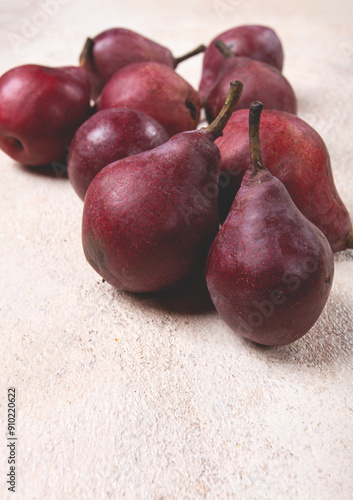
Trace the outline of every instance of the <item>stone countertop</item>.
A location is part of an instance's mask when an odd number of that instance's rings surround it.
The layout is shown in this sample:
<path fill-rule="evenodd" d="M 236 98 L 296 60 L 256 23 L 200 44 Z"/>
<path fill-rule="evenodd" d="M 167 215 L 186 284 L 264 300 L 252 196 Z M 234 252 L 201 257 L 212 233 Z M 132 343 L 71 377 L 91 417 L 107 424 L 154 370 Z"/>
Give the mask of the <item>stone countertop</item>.
<path fill-rule="evenodd" d="M 353 251 L 348 251 L 335 256 L 335 277 L 331 295 L 323 314 L 308 335 L 291 345 L 277 348 L 261 348 L 235 335 L 217 315 L 202 287 L 196 283 L 188 291 L 171 293 L 157 297 L 139 296 L 119 292 L 103 281 L 84 260 L 80 232 L 82 204 L 66 179 L 52 171 L 29 171 L 0 152 L 2 177 L 0 201 L 1 329 L 0 401 L 1 405 L 0 498 L 13 498 L 5 485 L 7 469 L 6 424 L 7 387 L 15 386 L 17 393 L 17 499 L 201 499 L 352 499 L 353 484 Z M 299 100 L 299 115 L 320 132 L 329 148 L 337 189 L 353 217 L 353 124 L 350 100 L 353 96 L 353 7 L 350 1 L 299 0 L 295 2 L 229 0 L 128 2 L 68 0 L 19 1 L 0 3 L 0 74 L 19 64 L 36 63 L 58 66 L 75 63 L 85 39 L 113 26 L 127 27 L 169 46 L 177 56 L 200 43 L 208 43 L 215 35 L 237 24 L 265 24 L 277 30 L 285 49 L 284 73 L 291 83 Z M 177 70 L 194 86 L 198 85 L 203 57 L 199 56 L 182 64 Z"/>

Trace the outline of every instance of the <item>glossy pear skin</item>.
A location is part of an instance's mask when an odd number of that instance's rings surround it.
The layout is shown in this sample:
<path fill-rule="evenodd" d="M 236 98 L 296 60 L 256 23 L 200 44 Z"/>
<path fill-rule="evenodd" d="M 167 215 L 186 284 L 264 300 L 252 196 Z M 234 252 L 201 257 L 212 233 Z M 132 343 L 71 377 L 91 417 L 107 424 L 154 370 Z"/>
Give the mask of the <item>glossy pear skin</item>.
<path fill-rule="evenodd" d="M 213 302 L 217 310 L 226 323 L 236 332 L 253 341 L 268 346 L 277 346 L 291 343 L 306 334 L 319 317 L 327 301 L 332 284 L 334 269 L 332 252 L 329 243 L 321 231 L 304 217 L 294 204 L 281 182 L 270 174 L 268 170 L 263 169 L 255 176 L 250 169 L 246 172 L 227 219 L 221 228 L 210 250 L 207 261 L 206 274 L 207 285 Z"/>
<path fill-rule="evenodd" d="M 222 71 L 225 62 L 224 58 L 215 45 L 216 40 L 222 40 L 230 49 L 235 55 L 244 56 L 267 63 L 275 67 L 281 72 L 284 58 L 282 45 L 277 35 L 272 29 L 265 26 L 253 25 L 246 25 L 233 28 L 215 37 L 209 45 L 205 53 L 203 63 L 202 77 L 199 88 L 199 94 L 205 99 L 218 79 Z"/>
<path fill-rule="evenodd" d="M 114 107 L 127 107 L 136 109 L 145 113 L 157 120 L 166 130 L 170 136 L 185 131 L 195 129 L 199 121 L 201 103 L 197 92 L 180 76 L 172 69 L 164 65 L 152 62 L 131 64 L 114 74 L 105 86 L 97 102 L 98 110 Z"/>
<path fill-rule="evenodd" d="M 334 252 L 347 249 L 345 243 L 347 235 L 352 229 L 352 223 L 349 215 L 336 189 L 332 173 L 330 158 L 326 145 L 318 133 L 307 123 L 293 114 L 272 110 L 263 110 L 260 130 L 261 150 L 264 163 L 270 172 L 284 184 L 294 202 L 301 212 L 325 234 Z M 240 187 L 243 176 L 250 166 L 248 127 L 248 110 L 239 110 L 232 115 L 223 132 L 223 136 L 217 139 L 216 143 L 221 152 L 222 161 L 220 181 L 221 186 L 219 196 L 220 219 L 223 222 L 227 216 L 235 196 Z"/>
<path fill-rule="evenodd" d="M 198 271 L 204 265 L 207 253 L 219 227 L 217 203 L 217 196 L 205 196 L 204 191 L 211 182 L 217 182 L 221 160 L 218 148 L 213 144 L 211 134 L 205 130 L 186 132 L 176 135 L 164 144 L 152 150 L 117 161 L 104 168 L 92 181 L 87 191 L 84 203 L 82 230 L 83 249 L 88 262 L 104 279 L 116 288 L 132 292 L 152 292 L 175 287 Z"/>
<path fill-rule="evenodd" d="M 36 65 L 25 65 L 11 69 L 0 78 L 0 148 L 16 161 L 28 165 L 43 166 L 66 157 L 68 147 L 77 129 L 91 114 L 90 99 L 90 87 L 87 73 L 84 68 L 73 67 L 53 68 Z"/>
<path fill-rule="evenodd" d="M 123 67 L 132 63 L 154 61 L 168 66 L 174 69 L 174 57 L 169 49 L 133 31 L 122 28 L 112 28 L 101 33 L 93 38 L 93 43 L 92 52 L 89 58 L 85 60 L 84 65 L 88 71 L 92 86 L 92 99 L 98 97 L 104 85 L 114 73 Z"/>
<path fill-rule="evenodd" d="M 287 79 L 274 67 L 265 63 L 245 57 L 233 57 L 235 58 L 226 59 L 224 71 L 219 79 L 210 92 L 205 105 L 206 112 L 208 121 L 211 122 L 218 113 L 222 106 L 229 87 L 229 82 L 235 79 L 244 82 L 244 91 L 237 105 L 236 109 L 248 109 L 252 101 L 259 100 L 263 101 L 264 108 L 281 110 L 294 114 L 297 112 L 297 101 L 293 90 Z"/>
<path fill-rule="evenodd" d="M 100 111 L 96 113 L 80 126 L 74 137 L 70 147 L 67 168 L 69 179 L 79 197 L 83 200 L 89 185 L 100 170 L 109 164 L 120 159 L 152 149 L 167 141 L 169 136 L 162 126 L 155 120 L 144 113 L 129 108 L 113 108 Z"/>

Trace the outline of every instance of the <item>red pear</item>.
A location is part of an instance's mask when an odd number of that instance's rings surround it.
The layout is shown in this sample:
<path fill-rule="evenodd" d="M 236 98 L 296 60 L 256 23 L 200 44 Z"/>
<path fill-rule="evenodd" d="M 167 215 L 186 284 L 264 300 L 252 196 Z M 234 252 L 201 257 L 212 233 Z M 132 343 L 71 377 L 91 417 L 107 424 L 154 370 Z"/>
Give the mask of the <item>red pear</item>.
<path fill-rule="evenodd" d="M 246 25 L 233 28 L 219 35 L 213 39 L 207 48 L 204 55 L 203 64 L 202 77 L 199 88 L 199 94 L 204 99 L 207 97 L 214 84 L 218 80 L 224 64 L 224 59 L 217 48 L 215 42 L 219 40 L 223 41 L 229 49 L 235 55 L 248 57 L 271 65 L 281 71 L 283 66 L 283 51 L 281 42 L 273 29 L 265 26 L 255 25 Z"/>
<path fill-rule="evenodd" d="M 226 94 L 228 85 L 231 80 L 238 79 L 245 82 L 242 96 L 237 105 L 237 109 L 249 108 L 252 101 L 259 99 L 263 102 L 264 108 L 282 110 L 295 114 L 297 110 L 297 104 L 296 97 L 292 88 L 288 81 L 277 68 L 266 63 L 242 56 L 234 56 L 225 45 L 222 41 L 216 41 L 216 45 L 220 52 L 224 56 L 225 60 L 220 76 L 211 90 L 205 102 L 206 115 L 209 122 L 213 120 L 220 110 Z"/>
<path fill-rule="evenodd" d="M 169 136 L 162 126 L 155 120 L 144 113 L 128 108 L 113 108 L 97 112 L 85 122 L 81 126 L 77 131 L 70 146 L 67 168 L 69 179 L 78 195 L 83 200 L 88 187 L 92 180 L 102 168 L 115 161 L 156 147 L 168 140 Z"/>
<path fill-rule="evenodd" d="M 84 68 L 70 67 L 54 68 L 36 65 L 24 65 L 11 69 L 0 78 L 0 146 L 2 150 L 18 162 L 28 165 L 43 166 L 66 157 L 68 147 L 77 129 L 91 114 L 90 99 L 90 87 L 87 73 Z"/>
<path fill-rule="evenodd" d="M 182 61 L 205 50 L 203 45 L 181 57 L 175 58 L 169 49 L 133 31 L 122 28 L 112 28 L 101 33 L 92 39 L 88 38 L 80 57 L 80 64 L 88 70 L 92 87 L 92 98 L 95 99 L 100 93 L 104 85 L 115 72 L 131 63 L 154 61 L 168 66 L 173 69 Z"/>
<path fill-rule="evenodd" d="M 171 136 L 183 131 L 195 129 L 199 121 L 201 102 L 198 94 L 189 83 L 168 66 L 153 62 L 129 64 L 115 73 L 106 84 L 97 102 L 98 110 L 115 107 L 128 107 L 144 112 L 158 121 Z"/>
<path fill-rule="evenodd" d="M 348 213 L 336 189 L 332 173 L 329 153 L 324 142 L 318 133 L 307 123 L 293 114 L 272 110 L 264 110 L 262 114 L 260 134 L 262 155 L 265 165 L 271 173 L 283 182 L 291 197 L 300 211 L 324 233 L 331 245 L 333 251 L 340 251 L 353 246 L 352 235 L 352 223 Z M 240 187 L 243 175 L 250 167 L 248 127 L 248 110 L 239 110 L 234 113 L 226 126 L 222 136 L 216 142 L 221 152 L 222 160 L 219 200 L 221 222 L 225 220 L 237 192 Z"/>
<path fill-rule="evenodd" d="M 218 177 L 221 160 L 219 151 L 213 142 L 221 133 L 242 90 L 241 82 L 234 82 L 222 111 L 214 123 L 204 129 L 182 132 L 156 148 L 112 163 L 99 172 L 90 185 L 85 196 L 82 227 L 82 239 L 85 256 L 94 269 L 114 287 L 131 292 L 153 292 L 178 286 L 200 270 L 204 265 L 208 250 L 218 230 Z"/>
<path fill-rule="evenodd" d="M 249 133 L 250 137 L 251 165 L 245 174 L 227 219 L 221 228 L 209 252 L 206 269 L 206 281 L 213 302 L 220 315 L 234 331 L 255 342 L 269 346 L 277 346 L 291 343 L 306 334 L 319 317 L 327 301 L 332 284 L 334 269 L 333 256 L 329 243 L 323 233 L 302 214 L 294 204 L 283 184 L 266 169 L 261 158 L 259 138 L 259 123 L 262 106 L 258 101 L 251 105 Z"/>

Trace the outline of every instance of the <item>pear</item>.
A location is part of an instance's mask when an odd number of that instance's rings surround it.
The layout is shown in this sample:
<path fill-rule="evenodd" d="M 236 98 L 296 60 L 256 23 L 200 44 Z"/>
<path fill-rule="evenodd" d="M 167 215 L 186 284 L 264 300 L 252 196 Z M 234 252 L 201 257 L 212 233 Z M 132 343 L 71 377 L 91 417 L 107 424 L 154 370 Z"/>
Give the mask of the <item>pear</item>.
<path fill-rule="evenodd" d="M 341 251 L 352 247 L 352 223 L 348 211 L 338 193 L 334 181 L 329 152 L 321 136 L 306 122 L 293 114 L 275 110 L 263 110 L 261 117 L 261 127 L 260 136 L 263 161 L 270 172 L 283 182 L 291 197 L 300 211 L 324 233 L 330 243 L 333 252 Z M 244 109 L 233 113 L 222 135 L 216 142 L 221 152 L 222 161 L 220 181 L 219 205 L 221 223 L 227 217 L 234 198 L 241 184 L 242 177 L 250 165 L 248 123 L 248 111 Z"/>
<path fill-rule="evenodd" d="M 177 286 L 199 271 L 205 264 L 207 253 L 219 227 L 218 210 L 218 179 L 221 161 L 220 153 L 214 141 L 221 133 L 235 106 L 243 87 L 241 82 L 232 82 L 228 97 L 220 114 L 210 126 L 199 130 L 183 132 L 176 135 L 163 144 L 153 149 L 112 163 L 99 172 L 90 185 L 85 196 L 82 227 L 82 239 L 85 256 L 93 268 L 109 283 L 119 289 L 131 292 L 153 292 Z"/>
<path fill-rule="evenodd" d="M 216 43 L 220 39 L 234 55 L 247 57 L 270 64 L 281 71 L 283 66 L 283 62 L 284 56 L 281 42 L 274 30 L 266 26 L 258 25 L 242 25 L 230 29 L 220 34 L 211 41 L 204 54 L 203 63 L 202 76 L 199 88 L 199 93 L 202 98 L 205 99 L 222 72 L 224 63 L 224 58 L 217 48 Z"/>
<path fill-rule="evenodd" d="M 82 124 L 75 134 L 70 146 L 67 164 L 67 171 L 69 179 L 78 196 L 83 200 L 89 184 L 101 169 L 114 161 L 154 148 L 167 141 L 169 136 L 162 126 L 155 120 L 146 114 L 130 108 L 112 108 L 97 112 Z"/>
<path fill-rule="evenodd" d="M 164 127 L 170 136 L 188 130 L 195 129 L 199 121 L 201 102 L 197 92 L 191 85 L 171 68 L 163 64 L 153 62 L 131 63 L 118 71 L 109 79 L 96 103 L 99 110 L 115 107 L 127 107 L 142 111 L 156 120 Z"/>
<path fill-rule="evenodd" d="M 153 41 L 134 31 L 123 28 L 112 28 L 103 32 L 92 38 L 87 38 L 85 45 L 80 56 L 80 65 L 86 68 L 89 74 L 92 88 L 91 93 L 92 99 L 96 99 L 103 88 L 105 84 L 114 73 L 123 67 L 133 63 L 154 61 L 165 65 L 174 69 L 181 62 L 205 50 L 205 46 L 201 45 L 195 49 L 180 57 L 175 58 L 169 49 Z"/>
<path fill-rule="evenodd" d="M 226 323 L 235 331 L 248 339 L 267 346 L 277 346 L 291 343 L 306 334 L 319 317 L 327 301 L 332 284 L 334 271 L 333 256 L 329 243 L 323 233 L 302 214 L 294 204 L 283 184 L 266 169 L 262 161 L 259 138 L 259 126 L 262 102 L 251 103 L 249 121 L 249 136 L 252 165 L 245 174 L 228 216 L 211 247 L 206 263 L 206 279 L 211 298 L 217 310 Z"/>
<path fill-rule="evenodd" d="M 92 113 L 90 102 L 90 86 L 87 72 L 84 68 L 76 67 L 61 67 L 55 68 L 37 65 L 29 64 L 11 69 L 0 78 L 0 146 L 2 150 L 15 160 L 26 165 L 43 166 L 65 158 L 71 141 L 77 129 Z"/>
<path fill-rule="evenodd" d="M 297 100 L 293 89 L 289 82 L 281 72 L 275 67 L 267 63 L 243 56 L 235 56 L 221 40 L 217 40 L 215 44 L 217 48 L 224 57 L 224 62 L 219 77 L 210 91 L 205 102 L 205 108 L 208 121 L 212 121 L 221 108 L 227 93 L 228 85 L 231 80 L 238 79 L 245 82 L 244 91 L 237 105 L 237 109 L 249 108 L 252 101 L 259 99 L 263 102 L 264 108 L 269 109 L 275 109 L 291 113 L 296 114 L 297 110 Z"/>

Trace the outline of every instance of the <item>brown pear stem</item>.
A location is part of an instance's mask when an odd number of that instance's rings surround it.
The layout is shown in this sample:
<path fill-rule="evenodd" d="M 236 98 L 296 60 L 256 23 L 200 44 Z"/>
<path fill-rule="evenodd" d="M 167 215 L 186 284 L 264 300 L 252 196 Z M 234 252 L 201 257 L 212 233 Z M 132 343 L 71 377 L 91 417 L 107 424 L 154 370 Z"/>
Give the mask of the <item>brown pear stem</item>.
<path fill-rule="evenodd" d="M 349 249 L 353 249 L 353 231 L 350 231 L 347 236 L 346 241 L 346 247 Z"/>
<path fill-rule="evenodd" d="M 231 50 L 222 40 L 219 39 L 215 41 L 215 45 L 216 47 L 226 60 L 230 58 L 235 57 L 235 55 Z"/>
<path fill-rule="evenodd" d="M 205 45 L 201 45 L 189 52 L 184 55 L 177 58 L 174 58 L 174 68 L 176 68 L 179 63 L 192 57 L 195 55 L 196 55 L 205 51 L 206 50 L 206 46 Z"/>
<path fill-rule="evenodd" d="M 250 156 L 252 167 L 250 167 L 255 175 L 259 170 L 264 168 L 261 152 L 259 132 L 260 130 L 260 119 L 263 106 L 261 101 L 255 101 L 250 104 L 249 119 L 249 136 Z"/>
<path fill-rule="evenodd" d="M 86 40 L 85 44 L 81 53 L 79 61 L 81 67 L 85 67 L 87 64 L 87 62 L 92 62 L 92 52 L 94 44 L 94 40 L 88 37 Z"/>
<path fill-rule="evenodd" d="M 213 120 L 211 124 L 206 127 L 205 130 L 212 133 L 214 140 L 221 136 L 225 127 L 235 108 L 241 96 L 243 89 L 243 83 L 240 81 L 230 82 L 230 88 L 225 102 L 222 108 L 217 117 Z"/>

